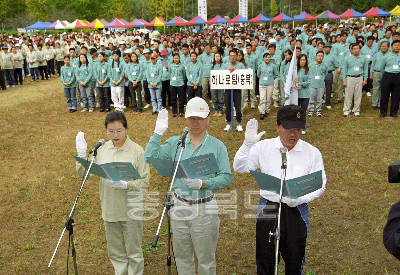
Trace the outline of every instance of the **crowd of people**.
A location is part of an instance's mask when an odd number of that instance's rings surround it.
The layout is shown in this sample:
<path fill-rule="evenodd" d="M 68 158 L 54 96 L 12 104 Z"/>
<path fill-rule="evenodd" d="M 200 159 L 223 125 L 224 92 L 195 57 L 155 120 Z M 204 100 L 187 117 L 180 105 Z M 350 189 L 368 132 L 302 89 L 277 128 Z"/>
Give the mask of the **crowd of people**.
<path fill-rule="evenodd" d="M 1 67 L 9 88 L 22 83 L 25 76 L 31 76 L 32 81 L 44 80 L 57 74 L 61 77 L 69 111 L 75 112 L 79 103 L 83 112 L 99 108 L 101 112 L 109 112 L 112 107 L 122 111 L 130 106 L 135 113 L 141 113 L 144 109 L 151 108 L 153 114 L 157 114 L 162 108 L 171 107 L 173 116 L 183 116 L 186 102 L 195 96 L 211 99 L 215 116 L 222 116 L 225 107 L 226 131 L 230 130 L 230 90 L 210 90 L 210 70 L 253 69 L 254 85 L 252 90 L 233 90 L 234 111 L 237 122 L 237 130 L 242 131 L 241 121 L 244 107 L 258 108 L 260 119 L 267 117 L 271 106 L 278 108 L 285 98 L 284 87 L 292 58 L 297 58 L 299 105 L 311 116 L 322 116 L 323 106 L 330 110 L 332 104 L 343 103 L 343 116 L 347 117 L 352 113 L 360 117 L 363 92 L 372 99 L 372 109 L 380 109 L 380 117 L 388 116 L 397 117 L 400 96 L 398 75 L 400 71 L 398 54 L 400 46 L 399 35 L 395 25 L 384 28 L 383 23 L 365 25 L 359 22 L 352 24 L 328 24 L 316 26 L 299 25 L 295 28 L 280 25 L 269 28 L 265 25 L 240 27 L 214 27 L 198 33 L 188 32 L 158 36 L 129 31 L 94 31 L 88 35 L 70 32 L 53 35 L 36 35 L 31 38 L 26 35 L 16 37 L 10 36 L 2 41 Z M 2 89 L 6 89 L 4 77 L 0 75 Z M 388 103 L 391 95 L 391 107 L 388 111 Z"/>

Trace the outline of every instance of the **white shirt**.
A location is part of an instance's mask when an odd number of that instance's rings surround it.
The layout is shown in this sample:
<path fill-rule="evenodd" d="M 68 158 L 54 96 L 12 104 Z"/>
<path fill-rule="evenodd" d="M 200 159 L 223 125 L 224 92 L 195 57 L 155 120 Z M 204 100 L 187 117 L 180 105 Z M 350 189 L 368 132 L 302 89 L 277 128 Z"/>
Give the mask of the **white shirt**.
<path fill-rule="evenodd" d="M 235 156 L 233 164 L 234 171 L 240 173 L 248 173 L 252 170 L 260 168 L 261 172 L 281 179 L 281 157 L 280 148 L 284 147 L 281 142 L 279 137 L 263 140 L 250 147 L 244 143 L 239 149 Z M 310 202 L 319 197 L 325 191 L 326 177 L 321 153 L 317 148 L 304 141 L 299 140 L 293 149 L 287 152 L 287 167 L 286 180 L 292 179 L 322 170 L 323 185 L 322 188 L 296 199 L 291 199 L 283 197 L 282 202 L 291 207 Z M 260 190 L 260 195 L 266 199 L 273 202 L 279 202 L 279 194 L 270 191 Z"/>

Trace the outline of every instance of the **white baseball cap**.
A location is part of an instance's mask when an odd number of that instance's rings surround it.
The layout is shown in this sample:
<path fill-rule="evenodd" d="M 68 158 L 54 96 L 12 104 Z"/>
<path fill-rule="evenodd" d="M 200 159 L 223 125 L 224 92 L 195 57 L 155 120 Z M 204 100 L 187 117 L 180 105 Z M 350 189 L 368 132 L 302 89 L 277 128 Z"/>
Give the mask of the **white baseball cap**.
<path fill-rule="evenodd" d="M 18 43 L 15 44 L 16 47 L 20 47 L 20 44 Z"/>
<path fill-rule="evenodd" d="M 199 97 L 195 97 L 191 99 L 188 102 L 186 107 L 185 118 L 192 117 L 198 117 L 205 118 L 209 116 L 210 111 L 209 107 L 207 103 L 203 98 Z"/>
<path fill-rule="evenodd" d="M 269 44 L 276 44 L 276 40 L 275 39 L 271 39 L 267 42 L 269 42 Z"/>

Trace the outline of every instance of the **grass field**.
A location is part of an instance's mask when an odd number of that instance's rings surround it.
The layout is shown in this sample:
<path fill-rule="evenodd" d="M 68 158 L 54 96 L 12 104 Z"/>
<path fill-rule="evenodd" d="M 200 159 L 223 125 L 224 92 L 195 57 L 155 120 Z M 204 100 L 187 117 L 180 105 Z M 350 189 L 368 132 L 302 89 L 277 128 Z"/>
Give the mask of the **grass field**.
<path fill-rule="evenodd" d="M 0 143 L 1 179 L 0 214 L 0 274 L 65 274 L 68 239 L 65 235 L 51 268 L 47 267 L 79 188 L 80 183 L 72 156 L 75 152 L 75 137 L 78 131 L 83 131 L 89 148 L 102 138 L 107 139 L 104 127 L 105 113 L 68 113 L 59 78 L 39 83 L 32 83 L 27 79 L 28 85 L 0 92 L 1 107 L 0 122 L 1 139 Z M 322 153 L 328 180 L 325 193 L 309 205 L 310 211 L 310 229 L 306 254 L 305 274 L 399 274 L 400 268 L 398 261 L 386 251 L 382 243 L 382 233 L 390 206 L 399 200 L 399 184 L 387 184 L 387 165 L 400 160 L 400 129 L 399 120 L 390 118 L 379 118 L 379 112 L 371 109 L 371 99 L 364 96 L 361 117 L 342 117 L 342 104 L 336 105 L 330 110 L 323 109 L 323 118 L 313 117 L 307 121 L 307 134 L 301 138 L 319 148 Z M 255 220 L 253 216 L 259 196 L 255 180 L 248 174 L 233 173 L 233 181 L 230 187 L 220 192 L 220 209 L 231 214 L 221 214 L 220 237 L 217 250 L 217 273 L 222 275 L 245 274 L 255 274 Z M 113 267 L 108 259 L 106 243 L 98 193 L 98 177 L 85 185 L 75 216 L 76 225 L 74 229 L 79 269 L 80 274 L 113 274 Z M 143 248 L 145 259 L 145 274 L 166 275 L 166 227 L 162 228 L 158 247 L 154 249 L 150 246 L 158 224 L 159 217 L 144 224 Z M 156 119 L 149 109 L 140 115 L 133 114 L 130 109 L 126 114 L 129 126 L 128 136 L 144 148 L 153 132 Z M 222 131 L 225 125 L 223 118 L 212 117 L 208 132 L 225 143 L 232 164 L 234 156 L 244 139 L 244 133 Z M 151 181 L 147 192 L 160 192 L 156 195 L 147 193 L 158 200 L 159 205 L 156 209 L 161 213 L 165 190 L 169 187 L 167 180 L 160 178 L 151 166 Z M 268 131 L 263 138 L 275 137 L 276 109 L 272 109 L 272 115 L 259 123 L 260 130 Z M 175 118 L 171 115 L 168 129 L 162 140 L 173 135 L 179 135 L 186 125 L 183 118 Z M 244 124 L 251 118 L 258 115 L 256 110 L 245 109 Z M 224 207 L 232 201 L 235 207 Z"/>

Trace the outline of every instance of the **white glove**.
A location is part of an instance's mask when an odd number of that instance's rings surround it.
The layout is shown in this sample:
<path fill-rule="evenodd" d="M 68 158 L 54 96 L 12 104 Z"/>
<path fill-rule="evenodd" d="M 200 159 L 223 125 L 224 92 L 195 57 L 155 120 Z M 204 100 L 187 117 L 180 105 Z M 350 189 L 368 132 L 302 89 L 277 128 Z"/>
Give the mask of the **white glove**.
<path fill-rule="evenodd" d="M 84 137 L 84 133 L 80 131 L 77 135 L 76 138 L 76 148 L 78 155 L 78 157 L 85 157 L 86 155 L 87 148 L 87 144 Z"/>
<path fill-rule="evenodd" d="M 124 190 L 128 189 L 128 188 L 127 184 L 128 185 L 126 181 L 115 181 L 107 179 L 107 183 L 111 185 L 110 186 L 114 189 L 119 189 Z"/>
<path fill-rule="evenodd" d="M 258 142 L 261 138 L 266 132 L 264 131 L 257 134 L 258 130 L 258 122 L 257 120 L 253 118 L 247 123 L 245 135 L 245 141 L 244 141 L 246 145 L 251 146 Z"/>
<path fill-rule="evenodd" d="M 156 125 L 154 132 L 162 136 L 167 129 L 168 127 L 168 112 L 166 109 L 162 109 L 159 113 L 157 118 Z"/>
<path fill-rule="evenodd" d="M 203 182 L 202 180 L 198 179 L 191 179 L 181 178 L 181 181 L 191 189 L 201 189 Z"/>

